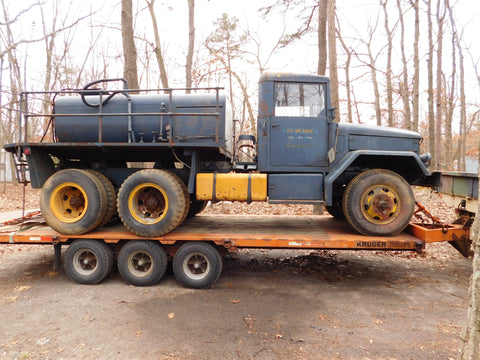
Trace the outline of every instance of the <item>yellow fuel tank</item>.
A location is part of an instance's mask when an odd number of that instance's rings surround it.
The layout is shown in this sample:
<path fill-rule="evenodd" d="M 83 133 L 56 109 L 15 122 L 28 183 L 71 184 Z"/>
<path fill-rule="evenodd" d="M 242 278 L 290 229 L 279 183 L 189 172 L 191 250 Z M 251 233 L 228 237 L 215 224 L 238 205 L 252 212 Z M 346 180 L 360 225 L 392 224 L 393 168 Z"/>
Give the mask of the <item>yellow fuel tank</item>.
<path fill-rule="evenodd" d="M 197 200 L 209 200 L 214 202 L 219 201 L 242 201 L 246 202 L 257 201 L 267 201 L 267 174 L 249 173 L 198 173 L 196 177 L 196 196 Z"/>

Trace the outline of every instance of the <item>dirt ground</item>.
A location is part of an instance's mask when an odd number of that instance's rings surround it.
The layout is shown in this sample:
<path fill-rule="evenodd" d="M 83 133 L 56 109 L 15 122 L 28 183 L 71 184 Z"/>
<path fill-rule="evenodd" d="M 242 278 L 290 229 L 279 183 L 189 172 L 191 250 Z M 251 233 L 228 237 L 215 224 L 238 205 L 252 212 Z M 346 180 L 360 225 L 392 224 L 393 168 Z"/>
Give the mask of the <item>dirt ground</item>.
<path fill-rule="evenodd" d="M 63 268 L 53 272 L 53 248 L 49 246 L 4 245 L 0 250 L 0 359 L 452 359 L 456 357 L 461 327 L 466 316 L 468 284 L 471 270 L 471 259 L 465 259 L 447 244 L 433 244 L 422 254 L 401 252 L 246 250 L 226 256 L 222 275 L 213 288 L 206 290 L 186 289 L 176 282 L 170 268 L 158 285 L 146 288 L 127 286 L 117 272 L 97 286 L 80 285 L 68 280 Z M 291 214 L 311 211 L 311 207 L 257 206 L 248 211 Z M 247 210 L 242 206 L 219 204 L 206 209 L 207 214 L 236 213 Z M 18 197 L 13 189 L 0 200 L 3 205 L 8 202 L 8 210 L 15 208 Z M 28 189 L 28 197 L 34 207 L 37 193 Z M 445 211 L 431 201 L 440 212 Z"/>

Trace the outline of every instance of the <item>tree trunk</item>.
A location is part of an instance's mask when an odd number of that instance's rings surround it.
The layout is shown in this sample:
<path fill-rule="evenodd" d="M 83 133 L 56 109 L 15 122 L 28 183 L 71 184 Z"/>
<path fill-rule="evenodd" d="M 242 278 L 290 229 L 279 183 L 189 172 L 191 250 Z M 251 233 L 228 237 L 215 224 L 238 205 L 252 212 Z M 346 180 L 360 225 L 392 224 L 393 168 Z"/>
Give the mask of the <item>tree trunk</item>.
<path fill-rule="evenodd" d="M 472 244 L 472 248 L 474 255 L 472 267 L 473 267 L 473 272 L 470 280 L 468 312 L 466 321 L 462 330 L 461 339 L 461 344 L 458 359 L 461 360 L 480 360 L 480 216 L 477 216 L 472 227 L 471 231 L 473 243 Z M 480 200 L 478 203 L 477 214 L 480 214 Z"/>
<path fill-rule="evenodd" d="M 347 119 L 349 123 L 353 123 L 353 118 L 352 103 L 351 98 L 352 94 L 350 78 L 350 67 L 352 55 L 352 49 L 348 48 L 343 39 L 340 29 L 339 23 L 337 20 L 337 36 L 343 48 L 346 55 L 345 72 L 346 89 L 347 97 Z"/>
<path fill-rule="evenodd" d="M 410 93 L 409 88 L 408 65 L 408 61 L 406 57 L 405 50 L 405 27 L 403 13 L 400 0 L 397 0 L 397 6 L 399 14 L 399 18 L 401 29 L 401 40 L 400 44 L 403 67 L 403 81 L 401 81 L 400 89 L 400 93 L 402 98 L 404 111 L 403 110 L 404 123 L 404 127 L 409 130 L 412 130 L 411 114 L 410 107 Z"/>
<path fill-rule="evenodd" d="M 337 58 L 336 43 L 336 35 L 335 12 L 335 0 L 328 0 L 327 20 L 328 26 L 328 48 L 329 68 L 331 96 L 332 106 L 337 109 L 337 113 L 339 113 L 340 105 L 339 106 L 338 83 Z M 339 121 L 339 116 L 334 120 Z"/>
<path fill-rule="evenodd" d="M 319 20 L 318 35 L 318 47 L 319 53 L 317 75 L 325 75 L 326 71 L 327 57 L 327 18 L 328 4 L 328 0 L 318 0 L 318 16 Z"/>
<path fill-rule="evenodd" d="M 435 163 L 437 169 L 441 169 L 445 163 L 442 158 L 441 144 L 442 140 L 442 96 L 444 85 L 442 78 L 442 64 L 443 42 L 443 29 L 445 12 L 445 8 L 443 8 L 443 13 L 441 13 L 442 4 L 444 0 L 438 0 L 437 5 L 436 18 L 438 26 L 437 41 L 437 58 L 436 81 L 436 92 L 435 101 L 436 105 L 435 116 Z"/>
<path fill-rule="evenodd" d="M 459 169 L 461 171 L 466 171 L 465 156 L 466 158 L 466 117 L 467 119 L 466 112 L 465 85 L 465 78 L 464 61 L 463 50 L 459 40 L 457 40 L 457 46 L 459 53 L 459 60 L 460 82 L 459 86 L 460 88 L 460 125 L 459 134 L 460 140 Z"/>
<path fill-rule="evenodd" d="M 449 93 L 445 95 L 448 97 L 445 102 L 446 106 L 445 119 L 445 139 L 444 143 L 445 159 L 445 163 L 450 170 L 458 170 L 458 168 L 454 168 L 453 139 L 452 125 L 455 106 L 456 82 L 456 61 L 457 63 L 456 54 L 456 28 L 453 13 L 448 0 L 445 0 L 445 7 L 449 14 L 452 34 L 451 37 L 452 52 L 451 53 L 452 57 L 450 89 Z"/>
<path fill-rule="evenodd" d="M 187 0 L 188 4 L 189 16 L 188 15 L 189 21 L 188 49 L 186 60 L 186 87 L 188 88 L 192 87 L 192 75 L 193 59 L 195 40 L 195 0 Z M 190 93 L 190 90 L 187 90 L 187 93 Z"/>
<path fill-rule="evenodd" d="M 165 65 L 161 44 L 158 28 L 156 17 L 154 10 L 154 1 L 156 0 L 147 1 L 148 8 L 151 16 L 154 34 L 155 43 L 154 52 L 156 56 L 158 67 L 159 67 L 161 84 L 163 88 L 169 88 L 168 77 Z"/>
<path fill-rule="evenodd" d="M 377 78 L 376 69 L 376 62 L 371 49 L 371 45 L 369 42 L 368 47 L 368 53 L 370 61 L 370 66 L 372 81 L 374 92 L 374 99 L 376 118 L 377 122 L 377 126 L 382 126 L 381 110 L 380 103 L 380 95 Z"/>
<path fill-rule="evenodd" d="M 434 169 L 438 169 L 437 164 L 437 157 L 435 151 L 435 133 L 434 100 L 433 77 L 433 58 L 434 54 L 433 35 L 432 13 L 431 10 L 431 1 L 428 1 L 427 11 L 428 25 L 428 41 L 429 47 L 427 63 L 428 85 L 428 129 L 428 142 L 429 151 L 432 156 L 432 164 Z"/>
<path fill-rule="evenodd" d="M 389 128 L 394 126 L 393 101 L 393 97 L 392 74 L 392 52 L 393 48 L 392 37 L 392 31 L 389 27 L 388 15 L 387 8 L 386 8 L 388 0 L 382 1 L 380 0 L 380 3 L 383 8 L 384 14 L 384 25 L 387 37 L 388 44 L 387 45 L 387 55 L 386 78 L 386 88 L 388 116 L 387 118 Z"/>
<path fill-rule="evenodd" d="M 415 20 L 414 43 L 414 74 L 413 81 L 412 102 L 413 116 L 412 123 L 412 127 L 413 131 L 418 131 L 419 125 L 419 98 L 420 90 L 419 92 L 420 76 L 420 71 L 419 48 L 420 27 L 419 12 L 419 0 L 415 0 L 410 2 L 414 8 L 415 14 Z"/>
<path fill-rule="evenodd" d="M 130 89 L 139 89 L 137 66 L 137 53 L 134 40 L 133 19 L 133 11 L 132 0 L 122 0 L 121 5 L 121 26 L 124 57 L 124 76 L 128 83 Z"/>

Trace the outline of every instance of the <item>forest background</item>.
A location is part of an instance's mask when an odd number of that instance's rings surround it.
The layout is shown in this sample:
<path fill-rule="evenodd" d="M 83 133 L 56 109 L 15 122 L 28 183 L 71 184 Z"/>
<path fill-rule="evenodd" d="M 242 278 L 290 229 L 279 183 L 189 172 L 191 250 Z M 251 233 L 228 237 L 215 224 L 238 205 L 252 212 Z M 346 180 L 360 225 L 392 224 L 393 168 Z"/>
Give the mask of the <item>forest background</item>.
<path fill-rule="evenodd" d="M 472 0 L 368 0 L 355 1 L 301 0 L 261 1 L 189 0 L 181 1 L 139 0 L 97 1 L 33 0 L 15 1 L 1 0 L 0 19 L 0 140 L 3 144 L 13 142 L 18 133 L 19 93 L 23 91 L 46 91 L 80 88 L 91 81 L 103 78 L 127 77 L 131 88 L 147 88 L 224 86 L 234 106 L 234 117 L 239 119 L 243 132 L 255 132 L 258 78 L 264 71 L 274 71 L 325 74 L 331 78 L 333 107 L 338 108 L 336 121 L 398 127 L 418 131 L 424 136 L 423 150 L 433 154 L 432 168 L 476 172 L 480 145 L 480 45 L 476 43 L 480 4 Z M 41 139 L 48 119 L 40 118 L 30 124 L 29 137 Z M 46 96 L 43 101 L 30 103 L 30 112 L 48 113 L 51 97 Z M 126 32 L 129 17 L 131 33 Z"/>

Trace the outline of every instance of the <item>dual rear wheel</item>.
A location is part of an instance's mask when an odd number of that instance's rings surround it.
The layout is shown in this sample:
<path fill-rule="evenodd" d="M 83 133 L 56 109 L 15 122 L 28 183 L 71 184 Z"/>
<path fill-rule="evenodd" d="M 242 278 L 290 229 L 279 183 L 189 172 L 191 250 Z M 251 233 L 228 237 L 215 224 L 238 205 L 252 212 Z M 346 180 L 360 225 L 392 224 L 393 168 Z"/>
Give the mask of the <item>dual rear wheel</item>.
<path fill-rule="evenodd" d="M 40 208 L 47 224 L 59 233 L 70 235 L 77 234 L 83 234 L 92 230 L 111 217 L 111 201 L 109 193 L 109 186 L 104 185 L 103 181 L 108 181 L 108 179 L 103 179 L 100 174 L 92 171 L 76 169 L 67 169 L 56 172 L 44 184 L 40 197 Z"/>
<path fill-rule="evenodd" d="M 153 169 L 140 170 L 128 177 L 123 183 L 119 190 L 117 198 L 114 186 L 106 176 L 96 171 L 76 169 L 66 169 L 55 173 L 44 184 L 41 195 L 40 206 L 47 224 L 60 233 L 70 235 L 87 233 L 97 227 L 106 225 L 117 211 L 122 222 L 131 232 L 144 237 L 154 237 L 163 235 L 171 231 L 183 222 L 187 216 L 191 216 L 201 211 L 206 204 L 203 202 L 191 201 L 185 184 L 179 177 L 168 171 Z M 192 211 L 189 210 L 192 203 Z"/>

